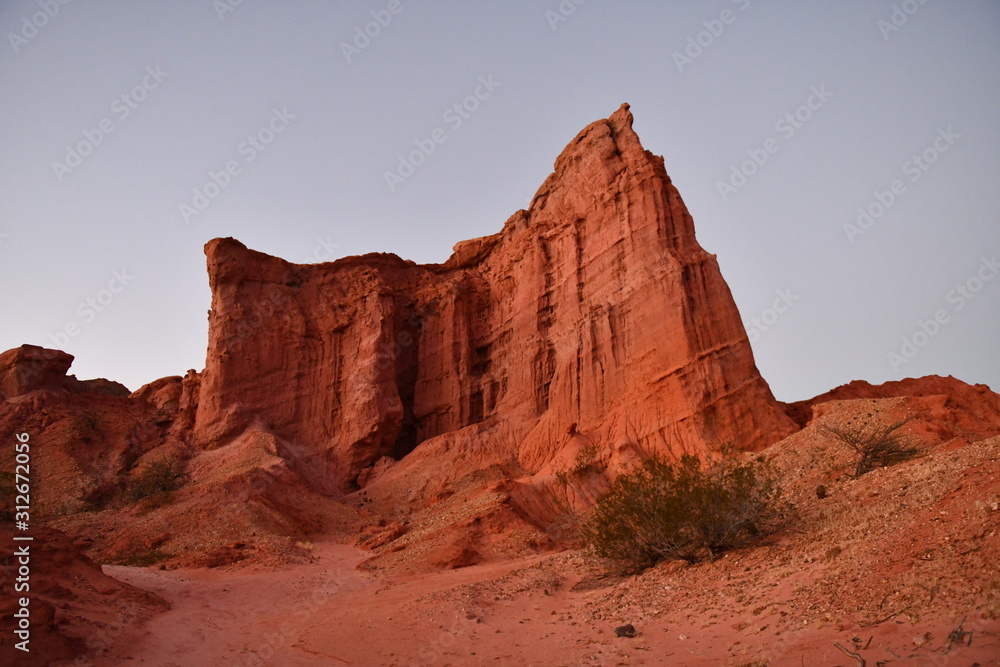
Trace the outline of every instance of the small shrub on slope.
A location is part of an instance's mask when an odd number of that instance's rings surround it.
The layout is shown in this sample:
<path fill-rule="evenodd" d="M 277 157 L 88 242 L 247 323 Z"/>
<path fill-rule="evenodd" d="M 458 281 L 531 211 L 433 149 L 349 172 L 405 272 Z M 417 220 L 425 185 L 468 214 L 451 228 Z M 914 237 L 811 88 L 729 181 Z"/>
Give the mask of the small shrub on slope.
<path fill-rule="evenodd" d="M 712 559 L 720 552 L 745 545 L 775 529 L 781 514 L 781 490 L 771 469 L 761 458 L 742 463 L 730 460 L 707 469 L 702 468 L 700 460 L 694 456 L 685 456 L 676 464 L 657 458 L 650 459 L 634 470 L 619 476 L 608 493 L 601 497 L 582 530 L 583 540 L 598 556 L 618 561 L 627 566 L 641 569 L 664 559 L 682 559 L 692 563 L 705 558 Z"/>
<path fill-rule="evenodd" d="M 855 451 L 858 455 L 854 475 L 857 478 L 877 468 L 890 466 L 916 456 L 919 450 L 914 446 L 915 442 L 913 438 L 898 431 L 907 421 L 906 420 L 886 425 L 872 421 L 864 424 L 843 426 L 825 425 L 821 430 L 828 435 L 837 439 Z"/>
<path fill-rule="evenodd" d="M 150 463 L 137 475 L 132 478 L 126 487 L 125 494 L 126 499 L 133 502 L 154 496 L 165 494 L 178 489 L 188 479 L 181 463 L 164 459 L 159 459 Z"/>

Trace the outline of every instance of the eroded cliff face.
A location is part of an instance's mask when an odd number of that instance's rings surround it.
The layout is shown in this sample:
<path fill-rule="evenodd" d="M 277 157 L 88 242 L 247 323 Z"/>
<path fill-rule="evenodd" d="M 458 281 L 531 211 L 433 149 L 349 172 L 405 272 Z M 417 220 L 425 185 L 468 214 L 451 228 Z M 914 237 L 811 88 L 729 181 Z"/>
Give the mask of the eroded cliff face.
<path fill-rule="evenodd" d="M 714 257 L 697 245 L 691 217 L 658 157 L 642 149 L 626 104 L 609 118 L 589 125 L 567 146 L 527 210 L 516 212 L 496 235 L 459 243 L 444 265 L 417 265 L 389 254 L 351 257 L 326 264 L 299 266 L 250 250 L 233 239 L 215 239 L 205 246 L 213 298 L 208 352 L 194 428 L 195 441 L 205 449 L 224 445 L 252 425 L 275 432 L 285 444 L 281 454 L 316 488 L 328 493 L 351 491 L 372 480 L 372 466 L 422 450 L 409 466 L 391 466 L 398 477 L 419 460 L 435 467 L 436 483 L 486 465 L 517 463 L 528 476 L 555 472 L 583 449 L 605 466 L 657 452 L 671 456 L 727 445 L 757 450 L 795 430 L 757 372 L 742 322 Z"/>
<path fill-rule="evenodd" d="M 857 381 L 805 402 L 779 405 L 755 368 L 747 336 L 714 257 L 698 245 L 690 216 L 659 159 L 642 149 L 625 105 L 609 118 L 589 125 L 568 145 L 527 209 L 516 212 L 495 235 L 461 242 L 444 264 L 422 266 L 385 253 L 298 266 L 249 249 L 234 239 L 215 239 L 205 246 L 213 298 L 206 368 L 151 382 L 134 392 L 107 380 L 80 381 L 68 374 L 72 355 L 28 345 L 0 354 L 0 433 L 30 432 L 37 483 L 31 491 L 48 522 L 81 542 L 95 560 L 113 563 L 154 556 L 169 566 L 215 566 L 241 561 L 292 562 L 310 557 L 309 535 L 351 536 L 374 554 L 362 567 L 416 572 L 517 557 L 571 542 L 576 514 L 591 507 L 621 468 L 652 454 L 714 456 L 725 445 L 756 451 L 803 427 L 784 448 L 810 448 L 821 424 L 863 415 L 901 422 L 924 443 L 958 447 L 998 433 L 1000 398 L 986 388 L 936 376 L 873 386 Z M 183 468 L 179 489 L 136 501 L 130 490 L 161 461 Z M 810 468 L 805 458 L 795 474 L 809 474 L 811 482 L 830 484 L 837 467 Z M 13 470 L 13 449 L 0 452 L 0 469 Z"/>

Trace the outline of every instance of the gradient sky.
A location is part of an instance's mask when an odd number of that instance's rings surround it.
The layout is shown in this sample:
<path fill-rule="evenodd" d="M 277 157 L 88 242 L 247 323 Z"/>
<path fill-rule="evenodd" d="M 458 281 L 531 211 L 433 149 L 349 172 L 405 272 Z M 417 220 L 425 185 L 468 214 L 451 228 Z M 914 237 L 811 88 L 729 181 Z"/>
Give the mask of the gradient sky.
<path fill-rule="evenodd" d="M 644 147 L 661 156 L 692 214 L 701 246 L 716 254 L 750 334 L 758 366 L 780 400 L 801 400 L 857 378 L 874 382 L 930 374 L 948 374 L 1000 390 L 1000 277 L 993 258 L 1000 254 L 1000 4 L 994 0 L 787 2 L 728 0 L 697 2 L 524 1 L 482 2 L 187 0 L 164 2 L 6 0 L 0 4 L 0 194 L 1 350 L 31 343 L 70 351 L 78 377 L 109 377 L 135 389 L 147 381 L 204 367 L 210 299 L 202 245 L 213 237 L 234 236 L 253 248 L 296 262 L 385 250 L 419 262 L 443 262 L 456 241 L 497 232 L 511 214 L 528 203 L 562 149 L 580 129 L 629 101 Z M 406 180 L 390 189 L 384 175 L 439 127 L 445 139 Z M 198 214 L 181 215 L 214 173 L 221 186 Z M 481 98 L 464 117 L 446 111 L 478 90 Z M 874 214 L 858 225 L 859 207 Z"/>

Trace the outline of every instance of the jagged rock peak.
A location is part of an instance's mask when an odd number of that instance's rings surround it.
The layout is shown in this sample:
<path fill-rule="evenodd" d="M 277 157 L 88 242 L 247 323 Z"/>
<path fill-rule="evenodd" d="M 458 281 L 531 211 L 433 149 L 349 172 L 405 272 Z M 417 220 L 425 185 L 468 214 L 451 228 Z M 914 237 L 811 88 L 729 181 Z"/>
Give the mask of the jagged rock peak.
<path fill-rule="evenodd" d="M 728 444 L 756 450 L 795 429 L 759 375 L 737 310 L 714 257 L 697 245 L 692 219 L 659 158 L 641 147 L 627 103 L 606 119 L 589 124 L 564 149 L 527 210 L 515 213 L 497 234 L 456 244 L 453 255 L 443 265 L 418 265 L 384 253 L 345 258 L 327 264 L 299 266 L 247 249 L 234 239 L 215 239 L 205 246 L 213 295 L 207 360 L 200 387 L 195 435 L 203 447 L 223 446 L 252 425 L 272 431 L 286 443 L 285 452 L 303 476 L 325 492 L 348 491 L 371 477 L 367 472 L 381 459 L 399 460 L 417 448 L 430 451 L 443 437 L 458 460 L 443 464 L 455 468 L 513 461 L 531 474 L 542 473 L 584 434 L 609 463 L 658 451 L 672 456 Z"/>

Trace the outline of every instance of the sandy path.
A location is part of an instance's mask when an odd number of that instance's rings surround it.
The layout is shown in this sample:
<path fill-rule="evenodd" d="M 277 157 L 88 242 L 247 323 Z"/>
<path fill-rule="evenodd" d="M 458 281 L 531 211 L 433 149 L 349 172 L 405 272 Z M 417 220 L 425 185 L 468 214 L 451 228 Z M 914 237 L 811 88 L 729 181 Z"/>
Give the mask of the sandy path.
<path fill-rule="evenodd" d="M 572 591 L 579 577 L 568 573 L 554 586 L 525 574 L 546 559 L 546 555 L 417 576 L 393 578 L 358 573 L 354 568 L 367 554 L 351 547 L 318 543 L 315 549 L 316 561 L 286 570 L 160 570 L 105 566 L 107 574 L 160 595 L 171 603 L 173 609 L 126 633 L 95 665 L 154 665 L 164 667 L 347 665 L 673 665 L 745 665 L 761 659 L 772 665 L 849 665 L 854 661 L 834 647 L 835 640 L 850 646 L 849 636 L 826 624 L 810 624 L 776 633 L 776 617 L 757 616 L 728 604 L 738 591 L 720 588 L 712 608 L 663 609 L 653 618 L 628 607 L 610 608 L 604 601 L 601 620 L 594 620 L 593 604 L 611 589 Z M 997 664 L 996 641 L 978 638 L 976 647 L 941 656 L 901 659 L 918 629 L 897 619 L 867 630 L 873 656 L 893 657 L 892 666 Z M 938 645 L 951 627 L 943 620 L 922 624 L 918 632 L 932 631 Z M 615 637 L 614 626 L 634 620 L 640 635 L 631 639 Z M 773 599 L 793 595 L 794 578 L 776 582 Z"/>
<path fill-rule="evenodd" d="M 157 570 L 144 568 L 105 566 L 104 571 L 110 576 L 158 594 L 173 605 L 169 611 L 156 617 L 143 627 L 127 631 L 105 656 L 94 661 L 94 665 L 148 664 L 160 667 L 190 667 L 194 665 L 316 665 L 315 656 L 288 650 L 292 629 L 299 626 L 337 595 L 371 586 L 371 582 L 359 576 L 353 567 L 367 555 L 354 548 L 333 544 L 316 545 L 317 562 L 277 571 Z"/>
<path fill-rule="evenodd" d="M 317 562 L 282 571 L 157 570 L 144 568 L 104 567 L 107 574 L 160 595 L 171 603 L 173 608 L 139 629 L 127 632 L 95 666 L 151 664 L 159 667 L 284 665 L 594 665 L 659 664 L 672 660 L 679 664 L 719 664 L 732 637 L 723 642 L 695 628 L 700 618 L 672 628 L 661 622 L 647 623 L 637 639 L 615 638 L 612 622 L 585 623 L 582 607 L 600 591 L 571 592 L 572 576 L 559 589 L 527 591 L 483 605 L 481 600 L 435 600 L 434 595 L 479 582 L 489 582 L 546 558 L 541 556 L 385 581 L 360 575 L 353 567 L 368 554 L 343 545 L 319 544 L 316 549 Z M 685 646 L 676 636 L 699 638 Z"/>
<path fill-rule="evenodd" d="M 422 595 L 501 576 L 510 570 L 537 562 L 542 556 L 401 579 L 390 584 L 360 575 L 354 568 L 369 553 L 337 544 L 316 544 L 316 562 L 281 571 L 159 570 L 144 568 L 104 566 L 106 574 L 155 593 L 169 601 L 173 607 L 141 628 L 126 631 L 105 655 L 93 662 L 97 666 L 147 664 L 159 667 L 283 665 L 336 665 L 425 664 L 438 663 L 444 656 L 469 653 L 452 649 L 467 626 L 476 621 L 459 617 L 455 609 L 432 609 L 425 613 L 408 615 L 400 611 Z"/>

